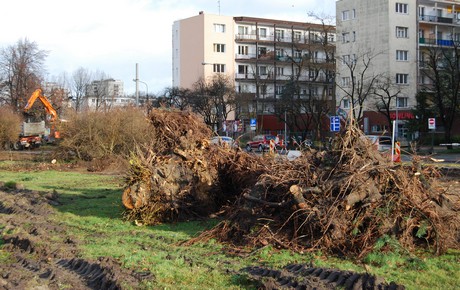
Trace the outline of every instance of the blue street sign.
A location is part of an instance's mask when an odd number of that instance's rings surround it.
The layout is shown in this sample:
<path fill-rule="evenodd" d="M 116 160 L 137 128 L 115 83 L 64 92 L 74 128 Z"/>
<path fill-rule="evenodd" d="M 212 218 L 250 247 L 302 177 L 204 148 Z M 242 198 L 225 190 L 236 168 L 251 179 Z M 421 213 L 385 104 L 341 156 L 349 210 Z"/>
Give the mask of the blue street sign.
<path fill-rule="evenodd" d="M 250 127 L 252 131 L 255 131 L 256 129 L 256 120 L 257 119 L 254 118 L 250 119 Z"/>
<path fill-rule="evenodd" d="M 330 119 L 330 131 L 333 132 L 339 132 L 340 130 L 340 117 L 338 116 L 331 116 Z"/>

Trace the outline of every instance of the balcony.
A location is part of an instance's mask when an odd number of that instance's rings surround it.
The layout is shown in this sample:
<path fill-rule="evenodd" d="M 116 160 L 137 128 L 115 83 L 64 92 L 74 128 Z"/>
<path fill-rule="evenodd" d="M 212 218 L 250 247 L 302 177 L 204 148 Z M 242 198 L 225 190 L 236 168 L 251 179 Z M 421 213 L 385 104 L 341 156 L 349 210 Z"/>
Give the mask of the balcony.
<path fill-rule="evenodd" d="M 420 15 L 419 17 L 419 21 L 424 22 L 430 22 L 443 23 L 450 24 L 454 23 L 454 19 L 453 16 L 448 17 L 444 17 L 433 15 Z"/>
<path fill-rule="evenodd" d="M 279 43 L 290 44 L 323 44 L 324 39 L 313 37 L 315 38 L 309 38 L 305 36 L 301 36 L 301 37 L 289 35 L 285 36 L 277 36 L 275 35 L 267 36 L 252 34 L 235 34 L 235 42 L 245 42 L 249 43 L 256 42 Z M 329 38 L 327 42 L 329 44 L 335 43 L 335 38 Z"/>
<path fill-rule="evenodd" d="M 458 46 L 460 42 L 449 39 L 444 39 L 426 38 L 419 38 L 419 44 L 429 45 L 434 46 L 434 45 L 439 46 L 444 46 L 451 47 Z"/>
<path fill-rule="evenodd" d="M 294 63 L 300 63 L 300 62 L 320 64 L 335 64 L 335 59 L 333 59 L 322 57 L 312 57 L 307 55 L 301 56 L 294 56 L 294 57 L 287 55 L 275 55 L 273 51 L 268 51 L 267 53 L 261 54 L 235 54 L 235 60 L 238 61 L 243 61 L 241 62 L 247 61 L 252 62 L 256 60 L 261 61 L 277 62 Z"/>
<path fill-rule="evenodd" d="M 276 82 L 286 83 L 292 81 L 293 77 L 292 75 L 274 75 L 273 73 L 263 74 L 258 75 L 253 73 L 235 73 L 235 81 L 246 81 L 253 82 L 257 79 L 258 81 L 271 82 L 278 81 Z M 335 78 L 328 77 L 324 75 L 320 75 L 316 77 L 311 77 L 307 75 L 300 75 L 297 80 L 298 82 L 307 83 L 331 84 L 333 84 Z"/>

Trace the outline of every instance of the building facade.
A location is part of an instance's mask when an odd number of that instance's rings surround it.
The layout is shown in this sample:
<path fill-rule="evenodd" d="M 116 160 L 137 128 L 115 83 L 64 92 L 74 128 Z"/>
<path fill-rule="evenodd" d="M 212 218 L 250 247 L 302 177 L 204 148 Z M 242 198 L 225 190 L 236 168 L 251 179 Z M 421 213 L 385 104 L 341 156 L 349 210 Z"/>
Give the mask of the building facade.
<path fill-rule="evenodd" d="M 173 25 L 173 86 L 178 87 L 189 88 L 200 78 L 207 79 L 217 73 L 227 74 L 233 80 L 236 93 L 243 97 L 233 118 L 249 122 L 250 118 L 265 119 L 263 130 L 280 131 L 285 127 L 275 115 L 279 115 L 281 98 L 289 89 L 296 99 L 310 100 L 314 99 L 318 100 L 317 105 L 326 103 L 335 107 L 334 92 L 335 62 L 334 58 L 335 48 L 335 26 L 249 17 L 235 17 L 205 14 L 201 12 L 196 16 L 176 21 Z M 299 111 L 303 114 L 308 114 L 310 110 L 306 107 Z M 320 108 L 309 108 L 313 111 Z"/>
<path fill-rule="evenodd" d="M 369 0 L 337 0 L 336 5 L 336 22 L 338 39 L 336 47 L 337 53 L 337 104 L 343 111 L 348 112 L 357 104 L 357 95 L 356 88 L 365 90 L 372 86 L 368 93 L 373 96 L 366 99 L 364 106 L 363 131 L 369 134 L 379 134 L 390 131 L 388 120 L 380 113 L 385 106 L 389 106 L 391 119 L 396 122 L 395 134 L 401 139 L 410 139 L 415 136 L 408 136 L 407 121 L 417 117 L 413 115 L 411 110 L 416 106 L 416 94 L 422 90 L 429 88 L 431 81 L 424 72 L 427 55 L 427 51 L 439 47 L 445 48 L 451 46 L 460 39 L 460 18 L 460 0 L 381 0 L 377 1 Z M 365 74 L 359 74 L 365 69 Z M 386 97 L 380 97 L 373 93 Z"/>
<path fill-rule="evenodd" d="M 123 81 L 120 80 L 108 79 L 92 81 L 86 88 L 86 107 L 93 109 L 97 109 L 103 107 L 108 107 L 125 106 L 131 104 L 135 102 L 132 97 L 126 97 L 123 92 Z"/>

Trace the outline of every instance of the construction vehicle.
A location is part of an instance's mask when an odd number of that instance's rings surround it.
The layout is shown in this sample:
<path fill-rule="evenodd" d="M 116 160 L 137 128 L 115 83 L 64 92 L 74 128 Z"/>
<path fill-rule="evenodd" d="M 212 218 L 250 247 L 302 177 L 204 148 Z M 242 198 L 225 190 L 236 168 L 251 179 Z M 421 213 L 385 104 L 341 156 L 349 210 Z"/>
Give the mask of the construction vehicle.
<path fill-rule="evenodd" d="M 60 134 L 55 128 L 55 123 L 58 118 L 57 112 L 51 104 L 47 97 L 43 95 L 41 89 L 38 89 L 33 92 L 24 108 L 25 115 L 30 110 L 37 99 L 39 99 L 43 104 L 48 115 L 50 115 L 49 123 L 51 125 L 49 129 L 45 126 L 45 121 L 35 122 L 31 122 L 27 119 L 22 125 L 19 141 L 13 145 L 14 149 L 35 148 L 40 146 L 46 141 L 50 142 L 54 142 L 55 140 L 60 138 Z"/>

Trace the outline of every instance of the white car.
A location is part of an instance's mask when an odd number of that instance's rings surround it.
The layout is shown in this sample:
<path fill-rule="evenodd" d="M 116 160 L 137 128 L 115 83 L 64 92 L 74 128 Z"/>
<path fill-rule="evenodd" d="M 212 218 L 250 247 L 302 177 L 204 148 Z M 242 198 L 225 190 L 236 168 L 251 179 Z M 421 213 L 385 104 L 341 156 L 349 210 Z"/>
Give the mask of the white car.
<path fill-rule="evenodd" d="M 214 136 L 216 137 L 212 137 L 210 143 L 213 144 L 217 145 L 226 146 L 229 148 L 236 148 L 238 147 L 238 143 L 231 137 L 225 136 Z"/>
<path fill-rule="evenodd" d="M 387 151 L 391 151 L 392 147 L 392 138 L 388 136 L 376 135 L 365 135 L 364 137 L 368 138 L 378 151 L 382 152 Z"/>

